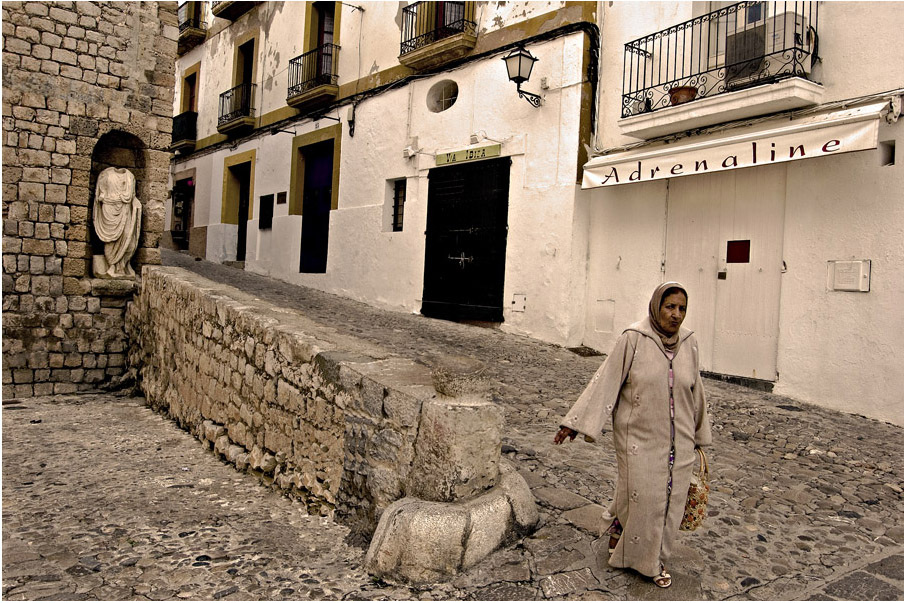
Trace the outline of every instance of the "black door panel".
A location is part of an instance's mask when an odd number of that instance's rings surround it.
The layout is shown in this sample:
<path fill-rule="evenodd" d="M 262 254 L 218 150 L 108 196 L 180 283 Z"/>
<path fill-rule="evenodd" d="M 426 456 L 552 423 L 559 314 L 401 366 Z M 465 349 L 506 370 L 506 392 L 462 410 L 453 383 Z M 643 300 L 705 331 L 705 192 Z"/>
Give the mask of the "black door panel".
<path fill-rule="evenodd" d="M 424 285 L 422 313 L 427 316 L 452 320 L 503 321 L 503 291 L 506 249 L 510 158 L 497 159 L 433 169 L 429 174 L 429 185 Z"/>

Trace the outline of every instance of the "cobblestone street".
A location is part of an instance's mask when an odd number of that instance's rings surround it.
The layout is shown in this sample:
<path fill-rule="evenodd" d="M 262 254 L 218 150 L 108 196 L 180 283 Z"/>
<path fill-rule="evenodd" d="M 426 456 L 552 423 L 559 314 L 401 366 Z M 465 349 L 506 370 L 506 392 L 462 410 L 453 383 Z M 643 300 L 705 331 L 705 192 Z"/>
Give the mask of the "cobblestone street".
<path fill-rule="evenodd" d="M 609 568 L 596 521 L 609 501 L 616 470 L 611 438 L 553 446 L 558 419 L 580 392 L 603 358 L 579 356 L 565 349 L 493 330 L 375 309 L 356 302 L 164 250 L 164 264 L 181 266 L 377 345 L 398 356 L 416 359 L 435 354 L 466 355 L 486 362 L 494 398 L 506 411 L 503 451 L 525 477 L 538 502 L 543 521 L 534 535 L 497 553 L 450 583 L 419 590 L 375 582 L 360 569 L 365 551 L 348 540 L 346 527 L 306 513 L 302 507 L 228 466 L 171 421 L 143 406 L 143 399 L 103 393 L 3 401 L 3 598 L 10 600 L 59 599 L 378 599 L 531 600 L 535 599 L 896 600 L 903 599 L 903 428 L 712 380 L 705 380 L 716 439 L 710 453 L 712 492 L 709 517 L 701 530 L 680 535 L 673 567 L 674 587 L 664 591 L 633 573 Z"/>

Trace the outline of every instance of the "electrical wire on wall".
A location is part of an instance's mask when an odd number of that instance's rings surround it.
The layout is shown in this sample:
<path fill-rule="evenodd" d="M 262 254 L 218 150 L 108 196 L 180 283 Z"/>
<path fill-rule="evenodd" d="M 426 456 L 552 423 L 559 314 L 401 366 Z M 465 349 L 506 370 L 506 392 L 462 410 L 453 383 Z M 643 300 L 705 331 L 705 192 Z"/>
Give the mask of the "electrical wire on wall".
<path fill-rule="evenodd" d="M 350 104 L 354 106 L 369 98 L 391 91 L 419 80 L 435 77 L 440 73 L 454 73 L 463 69 L 475 62 L 496 56 L 500 56 L 519 46 L 549 41 L 578 32 L 582 32 L 589 36 L 589 48 L 590 56 L 586 76 L 593 92 L 590 102 L 591 131 L 595 130 L 596 126 L 598 87 L 598 66 L 600 37 L 598 25 L 588 22 L 577 22 L 568 24 L 537 35 L 528 37 L 482 53 L 468 56 L 454 63 L 425 72 L 409 74 L 396 80 L 352 95 L 313 111 L 284 119 L 269 125 L 267 129 L 257 131 L 236 140 L 213 145 L 192 154 L 199 157 L 215 152 L 226 144 L 236 145 L 248 140 L 268 135 L 271 130 L 292 126 L 307 119 L 315 120 L 335 109 Z M 264 79 L 260 83 L 271 80 L 288 71 L 288 67 Z M 364 12 L 364 8 L 345 3 L 341 4 Z M 361 39 L 363 27 L 360 26 L 359 56 L 361 56 Z"/>

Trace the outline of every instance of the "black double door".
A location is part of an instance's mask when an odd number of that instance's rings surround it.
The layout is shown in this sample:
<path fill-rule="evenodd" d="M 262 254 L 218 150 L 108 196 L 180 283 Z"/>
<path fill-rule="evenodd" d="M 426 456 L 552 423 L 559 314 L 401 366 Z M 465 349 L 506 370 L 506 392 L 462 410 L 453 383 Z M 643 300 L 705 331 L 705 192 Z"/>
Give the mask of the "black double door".
<path fill-rule="evenodd" d="M 506 253 L 510 158 L 501 158 L 432 169 L 429 173 L 429 184 L 422 314 L 440 319 L 503 322 L 503 293 Z"/>

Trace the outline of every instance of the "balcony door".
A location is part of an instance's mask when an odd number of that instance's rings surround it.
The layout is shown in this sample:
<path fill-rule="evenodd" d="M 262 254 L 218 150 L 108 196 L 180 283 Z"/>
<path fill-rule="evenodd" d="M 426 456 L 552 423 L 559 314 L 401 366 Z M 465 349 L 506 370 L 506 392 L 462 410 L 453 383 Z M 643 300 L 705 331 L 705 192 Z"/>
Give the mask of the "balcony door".
<path fill-rule="evenodd" d="M 193 73 L 186 76 L 184 80 L 184 105 L 183 112 L 197 112 L 197 73 Z"/>
<path fill-rule="evenodd" d="M 317 70 L 316 77 L 320 83 L 329 83 L 333 72 L 334 50 L 334 2 L 316 2 L 313 8 L 316 14 L 316 27 L 315 38 L 317 46 Z"/>

